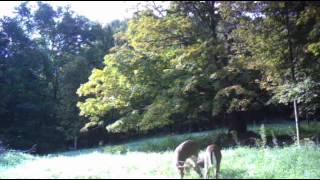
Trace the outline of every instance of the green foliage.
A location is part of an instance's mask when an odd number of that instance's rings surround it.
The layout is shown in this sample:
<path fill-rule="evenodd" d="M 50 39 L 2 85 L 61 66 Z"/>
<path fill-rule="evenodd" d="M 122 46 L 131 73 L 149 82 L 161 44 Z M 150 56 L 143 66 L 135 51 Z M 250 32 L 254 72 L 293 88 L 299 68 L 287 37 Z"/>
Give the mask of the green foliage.
<path fill-rule="evenodd" d="M 170 99 L 159 97 L 152 103 L 152 104 L 146 107 L 147 109 L 138 125 L 139 128 L 144 131 L 147 130 L 159 127 L 173 123 L 171 118 L 170 117 L 173 113 L 177 113 L 182 110 L 180 106 L 181 102 L 180 100 L 180 102 L 175 99 Z"/>
<path fill-rule="evenodd" d="M 103 152 L 113 154 L 125 154 L 129 152 L 128 146 L 124 145 L 114 145 L 116 146 L 112 146 L 104 148 Z"/>
<path fill-rule="evenodd" d="M 234 40 L 231 48 L 234 49 L 235 55 L 232 59 L 252 69 L 259 69 L 262 73 L 262 78 L 257 80 L 263 90 L 267 90 L 269 100 L 275 100 L 277 104 L 282 103 L 287 105 L 298 101 L 298 107 L 301 113 L 297 115 L 296 119 L 299 119 L 299 115 L 314 116 L 314 110 L 318 101 L 316 100 L 319 93 L 312 90 L 317 84 L 318 75 L 314 72 L 319 71 L 319 66 L 315 65 L 317 57 L 316 55 L 318 38 L 314 35 L 320 31 L 316 30 L 318 26 L 319 15 L 314 12 L 318 9 L 318 3 L 303 3 L 297 2 L 293 3 L 283 2 L 265 2 L 243 3 L 233 2 L 231 3 L 226 3 L 223 14 L 227 22 L 238 24 L 232 30 L 230 37 Z M 307 101 L 313 102 L 311 106 Z"/>
<path fill-rule="evenodd" d="M 79 129 L 84 125 L 85 118 L 78 116 L 79 112 L 76 106 L 79 97 L 75 93 L 79 86 L 86 81 L 92 68 L 102 66 L 102 59 L 106 52 L 114 45 L 113 34 L 118 31 L 118 26 L 123 26 L 122 21 L 103 27 L 82 16 L 77 15 L 72 11 L 65 7 L 54 8 L 46 3 L 38 2 L 36 8 L 31 8 L 30 2 L 24 2 L 16 8 L 16 14 L 12 17 L 4 17 L 0 19 L 0 87 L 0 94 L 1 98 L 0 108 L 1 130 L 3 138 L 8 141 L 12 148 L 25 149 L 38 143 L 38 151 L 42 152 L 60 148 L 64 145 L 63 141 L 79 137 Z"/>
<path fill-rule="evenodd" d="M 94 70 L 87 83 L 81 86 L 78 90 L 79 96 L 89 96 L 93 94 L 94 98 L 88 98 L 83 102 L 79 102 L 78 106 L 81 110 L 81 114 L 90 117 L 101 117 L 112 109 L 121 109 L 125 108 L 129 111 L 135 109 L 141 113 L 141 117 L 126 113 L 123 115 L 132 117 L 123 117 L 106 128 L 110 131 L 127 131 L 132 128 L 138 129 L 143 131 L 166 125 L 172 122 L 170 116 L 177 111 L 173 100 L 168 101 L 172 97 L 167 97 L 167 93 L 163 93 L 163 88 L 168 88 L 170 81 L 166 81 L 173 78 L 169 68 L 173 68 L 170 64 L 170 59 L 176 57 L 181 50 L 176 50 L 169 47 L 164 47 L 169 43 L 160 44 L 159 47 L 153 46 L 154 42 L 162 42 L 157 38 L 164 39 L 171 34 L 163 33 L 161 28 L 165 31 L 170 32 L 170 29 L 176 29 L 182 32 L 175 32 L 181 37 L 180 33 L 184 32 L 183 28 L 189 28 L 190 24 L 182 23 L 186 25 L 178 28 L 173 17 L 168 17 L 161 19 L 146 14 L 136 19 L 130 20 L 127 33 L 118 33 L 118 38 L 130 44 L 120 44 L 113 49 L 111 54 L 108 54 L 105 59 L 105 66 L 103 70 Z M 176 47 L 175 42 L 169 46 Z M 181 21 L 187 21 L 187 20 L 180 17 Z M 162 26 L 163 22 L 168 26 Z M 155 30 L 162 31 L 157 33 Z M 155 99 L 151 102 L 146 99 L 150 100 Z M 180 98 L 173 98 L 179 100 Z"/>
<path fill-rule="evenodd" d="M 33 144 L 37 144 L 44 149 L 53 147 L 51 145 L 43 146 L 45 143 L 44 139 L 48 138 L 49 135 L 56 134 L 55 124 L 51 119 L 51 115 L 54 111 L 53 104 L 51 97 L 47 95 L 50 90 L 50 69 L 47 67 L 50 66 L 50 62 L 46 55 L 28 35 L 21 26 L 21 22 L 14 18 L 5 17 L 0 22 L 2 31 L 8 39 L 11 39 L 12 43 L 7 43 L 1 54 L 0 60 L 1 72 L 3 73 L 0 94 L 2 98 L 2 113 L 0 114 L 1 124 L 1 130 L 3 138 L 14 148 L 23 148 L 32 146 Z M 54 143 L 61 136 L 56 136 L 50 139 L 49 143 Z"/>
<path fill-rule="evenodd" d="M 141 116 L 135 109 L 134 111 L 119 119 L 115 122 L 107 126 L 106 128 L 108 131 L 109 132 L 117 133 L 122 132 L 127 132 L 131 130 L 136 130 L 137 128 L 137 124 L 142 117 Z"/>
<path fill-rule="evenodd" d="M 193 18 L 177 13 L 171 13 L 160 17 L 149 11 L 142 11 L 129 21 L 127 31 L 116 34 L 117 44 L 105 58 L 105 66 L 102 70 L 94 69 L 88 82 L 82 85 L 78 90 L 78 95 L 87 99 L 78 103 L 82 115 L 92 119 L 97 118 L 105 121 L 109 124 L 107 128 L 110 133 L 114 127 L 116 132 L 127 131 L 133 127 L 139 131 L 147 131 L 181 121 L 191 122 L 196 121 L 201 113 L 212 114 L 212 109 L 218 112 L 213 114 L 225 113 L 220 106 L 226 107 L 230 112 L 250 109 L 252 104 L 256 102 L 254 89 L 257 85 L 251 82 L 254 76 L 249 73 L 242 73 L 240 68 L 237 72 L 232 74 L 232 67 L 225 67 L 228 63 L 223 40 L 215 37 L 208 38 L 199 27 Z M 114 109 L 120 112 L 138 111 L 141 117 L 121 117 L 115 122 L 107 119 L 103 119 L 105 114 Z M 237 98 L 223 98 L 226 102 L 220 102 L 218 91 L 237 86 L 241 87 L 241 92 L 236 92 Z M 182 114 L 186 119 L 172 118 Z M 121 116 L 131 116 L 131 113 L 121 113 Z M 247 89 L 245 87 L 250 85 L 254 86 Z M 203 119 L 211 119 L 211 117 L 203 117 Z"/>
<path fill-rule="evenodd" d="M 271 102 L 274 101 L 281 103 L 287 104 L 293 102 L 293 100 L 298 100 L 296 101 L 304 106 L 300 106 L 300 112 L 304 114 L 313 115 L 315 114 L 319 107 L 319 93 L 320 95 L 319 86 L 320 88 L 319 83 L 318 83 L 314 81 L 309 78 L 307 78 L 303 81 L 299 82 L 295 84 L 285 84 L 277 87 L 276 91 L 275 89 L 275 94 L 271 100 Z"/>
<path fill-rule="evenodd" d="M 80 130 L 84 125 L 86 119 L 79 117 L 79 113 L 76 105 L 78 98 L 75 93 L 78 87 L 82 82 L 88 76 L 89 72 L 87 68 L 89 65 L 85 58 L 75 57 L 75 59 L 64 66 L 61 75 L 61 82 L 63 85 L 60 90 L 60 93 L 63 98 L 59 107 L 58 112 L 59 112 L 58 116 L 60 120 L 58 128 L 65 136 L 65 140 L 70 140 L 75 138 L 79 136 Z"/>
<path fill-rule="evenodd" d="M 218 114 L 222 112 L 225 113 L 230 113 L 235 112 L 244 111 L 248 110 L 253 102 L 256 95 L 254 92 L 245 89 L 239 85 L 236 85 L 232 86 L 219 90 L 213 100 L 213 114 Z"/>
<path fill-rule="evenodd" d="M 294 98 L 295 100 L 296 98 L 298 103 L 308 103 L 312 101 L 313 99 L 318 97 L 319 91 L 318 93 L 319 86 L 316 82 L 312 81 L 309 77 L 303 81 L 296 84 L 285 84 L 278 87 L 275 94 L 273 98 L 277 100 L 281 103 L 286 103 L 293 102 Z"/>
<path fill-rule="evenodd" d="M 88 132 L 96 127 L 106 126 L 107 133 L 124 133 L 126 137 L 136 134 L 156 130 L 178 131 L 188 126 L 193 130 L 195 125 L 202 129 L 203 124 L 215 124 L 226 115 L 261 109 L 273 102 L 275 107 L 280 104 L 288 105 L 297 99 L 300 115 L 314 118 L 319 115 L 320 101 L 319 83 L 320 75 L 319 54 L 320 30 L 319 2 L 196 2 L 171 2 L 169 9 L 160 11 L 151 7 L 137 13 L 127 22 L 115 21 L 106 26 L 95 23 L 85 17 L 77 15 L 68 7 L 55 8 L 44 2 L 38 2 L 34 9 L 27 1 L 17 7 L 14 17 L 4 17 L 0 19 L 0 113 L 2 138 L 15 148 L 23 149 L 37 143 L 41 151 L 48 151 L 54 147 L 63 146 L 63 141 L 77 140 L 81 132 Z M 161 149 L 172 148 L 176 141 L 169 140 L 161 145 L 150 143 L 150 149 Z M 200 138 L 204 142 L 212 142 L 209 136 Z M 267 138 L 272 133 L 266 129 Z"/>

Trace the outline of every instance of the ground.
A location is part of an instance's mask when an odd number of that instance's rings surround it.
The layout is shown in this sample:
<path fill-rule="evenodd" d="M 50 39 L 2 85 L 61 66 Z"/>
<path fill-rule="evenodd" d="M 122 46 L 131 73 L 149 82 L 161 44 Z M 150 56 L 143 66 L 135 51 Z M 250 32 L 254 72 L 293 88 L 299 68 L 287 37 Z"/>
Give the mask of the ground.
<path fill-rule="evenodd" d="M 105 179 L 114 178 L 140 178 L 144 179 L 149 178 L 168 178 L 170 179 L 179 177 L 173 163 L 173 150 L 170 149 L 158 152 L 147 151 L 147 146 L 157 142 L 162 143 L 172 142 L 166 140 L 174 137 L 167 137 L 155 138 L 133 142 L 119 146 L 108 146 L 95 149 L 91 149 L 61 153 L 51 154 L 43 156 L 36 156 L 25 154 L 11 152 L 0 157 L 0 179 L 5 178 L 96 178 L 101 178 Z M 320 178 L 320 171 L 317 170 L 320 166 L 320 147 L 312 143 L 307 143 L 299 147 L 295 145 L 274 148 L 254 147 L 256 148 L 242 147 L 226 148 L 222 150 L 221 177 L 230 179 L 255 178 Z M 198 138 L 214 132 L 204 132 L 177 136 L 176 138 Z M 195 172 L 191 171 L 185 178 L 199 178 Z M 133 150 L 138 147 L 144 147 L 146 152 L 138 152 Z M 128 151 L 123 151 L 125 147 L 130 147 Z M 150 148 L 156 148 L 156 146 Z"/>

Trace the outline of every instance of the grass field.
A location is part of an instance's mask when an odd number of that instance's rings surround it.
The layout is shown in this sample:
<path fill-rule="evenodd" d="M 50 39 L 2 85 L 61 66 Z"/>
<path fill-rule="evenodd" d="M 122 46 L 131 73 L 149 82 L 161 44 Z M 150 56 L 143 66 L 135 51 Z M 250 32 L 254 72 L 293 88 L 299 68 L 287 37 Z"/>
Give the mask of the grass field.
<path fill-rule="evenodd" d="M 171 147 L 161 151 L 153 152 L 154 148 L 170 145 L 186 138 L 198 138 L 215 135 L 217 131 L 206 132 L 156 138 L 146 139 L 116 146 L 109 146 L 93 149 L 61 153 L 51 154 L 44 156 L 34 156 L 26 154 L 11 152 L 5 154 L 0 157 L 0 179 L 15 178 L 19 178 L 23 179 L 30 178 L 96 178 L 153 178 L 179 178 L 178 174 L 172 163 L 173 151 Z M 313 178 L 320 179 L 320 147 L 313 144 L 307 144 L 300 147 L 293 145 L 280 148 L 256 148 L 240 147 L 225 149 L 222 150 L 221 178 L 235 179 L 252 178 Z M 271 128 L 288 130 L 288 126 L 282 125 L 265 125 L 267 130 Z M 195 172 L 191 171 L 185 178 L 199 178 Z M 146 148 L 146 153 L 140 150 Z"/>

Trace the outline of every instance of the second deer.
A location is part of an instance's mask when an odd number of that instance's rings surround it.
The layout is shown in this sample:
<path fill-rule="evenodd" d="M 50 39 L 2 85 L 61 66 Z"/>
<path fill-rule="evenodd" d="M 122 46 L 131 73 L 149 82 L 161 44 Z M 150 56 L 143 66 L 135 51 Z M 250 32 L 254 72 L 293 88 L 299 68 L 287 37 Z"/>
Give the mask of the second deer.
<path fill-rule="evenodd" d="M 216 173 L 216 179 L 218 179 L 220 172 L 220 165 L 222 157 L 221 150 L 221 149 L 218 145 L 212 144 L 208 146 L 207 147 L 205 153 L 204 160 L 203 158 L 204 173 L 204 177 L 205 179 L 209 178 L 210 171 L 214 169 L 212 169 L 215 165 Z M 199 165 L 199 160 L 198 163 Z"/>

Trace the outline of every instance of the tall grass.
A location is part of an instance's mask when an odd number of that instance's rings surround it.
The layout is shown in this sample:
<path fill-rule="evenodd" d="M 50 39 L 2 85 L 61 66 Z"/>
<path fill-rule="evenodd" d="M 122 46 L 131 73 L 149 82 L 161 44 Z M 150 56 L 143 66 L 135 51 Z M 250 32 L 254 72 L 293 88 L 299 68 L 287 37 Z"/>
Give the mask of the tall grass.
<path fill-rule="evenodd" d="M 222 176 L 225 178 L 245 178 L 249 179 L 254 178 L 265 179 L 265 178 L 269 179 L 290 178 L 320 178 L 320 172 L 317 170 L 320 164 L 320 156 L 319 147 L 313 146 L 305 146 L 301 147 L 291 146 L 289 147 L 268 149 L 244 148 L 239 148 L 232 150 L 226 150 L 224 153 L 224 165 L 222 165 Z"/>

